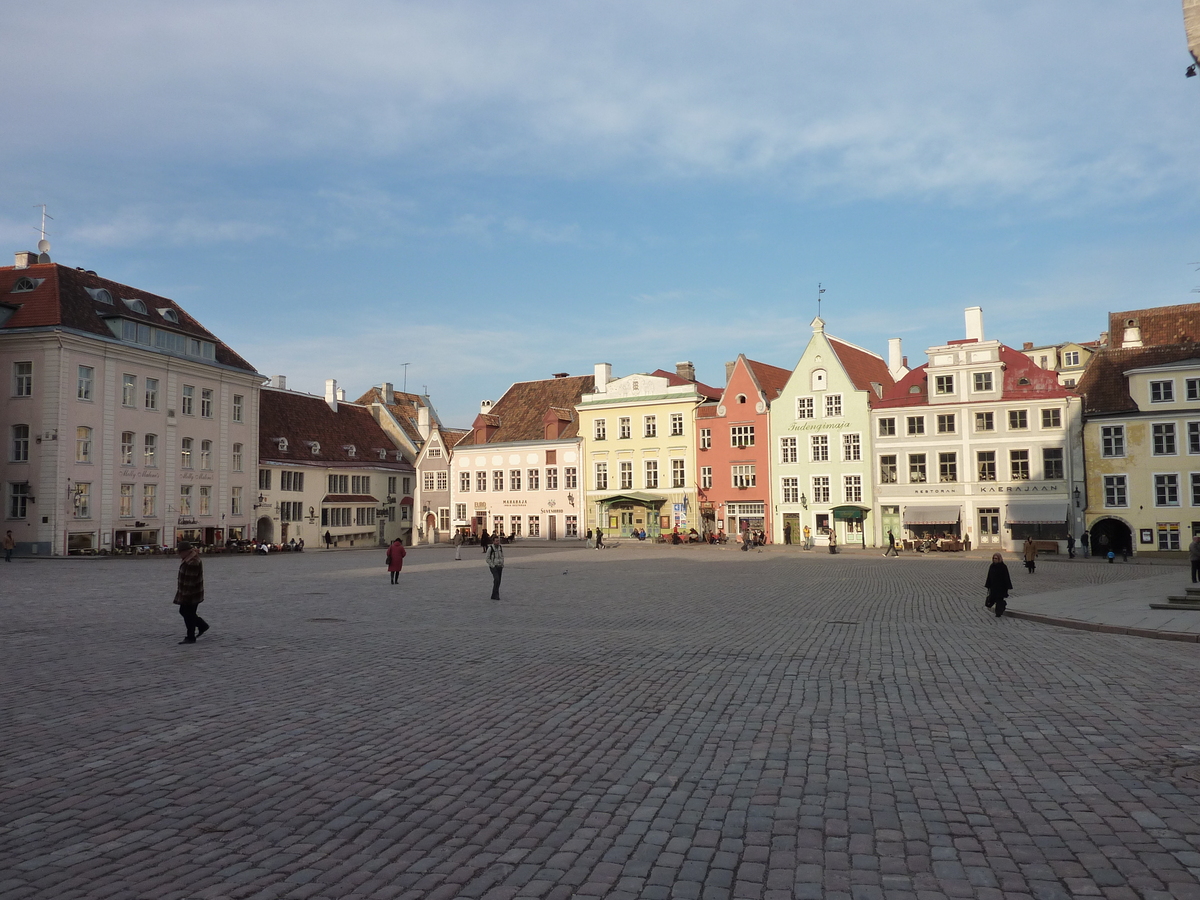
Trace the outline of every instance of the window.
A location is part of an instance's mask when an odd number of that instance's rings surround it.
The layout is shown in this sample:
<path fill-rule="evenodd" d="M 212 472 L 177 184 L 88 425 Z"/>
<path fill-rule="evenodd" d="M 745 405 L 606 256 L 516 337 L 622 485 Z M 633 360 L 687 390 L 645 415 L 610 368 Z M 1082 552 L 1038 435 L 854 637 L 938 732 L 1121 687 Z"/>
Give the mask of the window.
<path fill-rule="evenodd" d="M 1062 428 L 1061 411 L 1058 407 L 1050 409 L 1041 409 L 1041 423 L 1043 428 Z"/>
<path fill-rule="evenodd" d="M 859 475 L 847 475 L 843 477 L 843 484 L 844 502 L 849 503 L 862 503 L 862 477 Z"/>
<path fill-rule="evenodd" d="M 387 483 L 387 496 L 394 498 L 396 493 L 397 483 L 397 476 L 388 476 Z"/>
<path fill-rule="evenodd" d="M 119 506 L 119 518 L 132 518 L 133 514 L 133 501 L 134 485 L 131 483 L 123 483 L 120 485 Z"/>
<path fill-rule="evenodd" d="M 880 484 L 896 484 L 898 479 L 897 464 L 897 456 L 893 454 L 888 455 L 884 455 L 880 457 Z"/>
<path fill-rule="evenodd" d="M 1186 390 L 1186 397 L 1188 401 L 1200 401 L 1200 378 L 1190 378 L 1185 380 Z"/>
<path fill-rule="evenodd" d="M 232 422 L 240 423 L 244 421 L 243 414 L 244 403 L 243 400 L 243 395 L 235 394 L 232 398 Z"/>
<path fill-rule="evenodd" d="M 159 384 L 158 379 L 145 378 L 145 409 L 150 410 L 158 410 L 158 396 Z"/>
<path fill-rule="evenodd" d="M 798 460 L 798 455 L 797 438 L 793 436 L 788 437 L 784 437 L 780 439 L 781 458 L 781 463 L 796 463 Z"/>
<path fill-rule="evenodd" d="M 671 436 L 682 436 L 684 433 L 684 417 L 682 413 L 670 413 L 670 432 Z"/>
<path fill-rule="evenodd" d="M 1160 423 L 1152 425 L 1153 455 L 1175 455 L 1177 451 L 1175 429 L 1174 423 Z"/>
<path fill-rule="evenodd" d="M 707 428 L 700 429 L 700 449 L 705 450 L 711 449 L 712 444 L 711 433 L 711 429 Z"/>
<path fill-rule="evenodd" d="M 515 537 L 522 535 L 522 523 L 521 516 L 517 515 L 513 515 L 510 519 L 511 524 L 509 534 Z"/>
<path fill-rule="evenodd" d="M 528 537 L 540 537 L 540 516 L 534 516 L 532 515 L 528 517 Z"/>
<path fill-rule="evenodd" d="M 712 466 L 706 466 L 701 468 L 701 488 L 706 490 L 712 488 L 713 484 Z"/>
<path fill-rule="evenodd" d="M 644 437 L 649 438 L 657 436 L 657 432 L 656 415 L 643 416 L 643 427 Z"/>
<path fill-rule="evenodd" d="M 1060 448 L 1043 448 L 1043 478 L 1047 480 L 1062 480 L 1064 476 L 1064 450 Z"/>
<path fill-rule="evenodd" d="M 298 522 L 302 520 L 303 516 L 303 507 L 301 503 L 296 501 L 283 501 L 279 503 L 280 517 L 280 521 L 293 521 Z"/>
<path fill-rule="evenodd" d="M 92 400 L 92 396 L 94 375 L 94 368 L 82 365 L 78 367 L 77 399 L 89 401 Z"/>
<path fill-rule="evenodd" d="M 926 454 L 922 453 L 909 454 L 909 483 L 923 483 L 927 482 Z"/>
<path fill-rule="evenodd" d="M 878 434 L 882 437 L 890 437 L 896 435 L 896 419 L 892 417 L 878 419 Z"/>
<path fill-rule="evenodd" d="M 939 375 L 935 377 L 935 393 L 939 395 L 948 395 L 954 393 L 954 375 Z"/>
<path fill-rule="evenodd" d="M 814 418 L 814 399 L 811 397 L 798 397 L 796 400 L 796 419 L 810 419 Z"/>
<path fill-rule="evenodd" d="M 148 434 L 144 438 L 144 448 L 143 450 L 145 467 L 150 468 L 156 467 L 156 457 L 157 439 L 156 435 Z"/>
<path fill-rule="evenodd" d="M 1028 450 L 1010 450 L 1011 479 L 1015 481 L 1020 480 L 1028 480 L 1030 476 L 1029 465 L 1029 454 Z"/>
<path fill-rule="evenodd" d="M 618 439 L 631 439 L 632 435 L 631 421 L 631 417 L 618 417 Z"/>
<path fill-rule="evenodd" d="M 975 412 L 975 428 L 976 432 L 987 432 L 994 431 L 995 428 L 993 412 Z"/>
<path fill-rule="evenodd" d="M 233 471 L 238 472 L 243 471 L 243 445 L 240 443 L 234 443 L 232 447 L 232 465 Z"/>
<path fill-rule="evenodd" d="M 122 377 L 122 405 L 126 407 L 135 407 L 137 396 L 137 379 L 136 375 L 125 373 Z"/>
<path fill-rule="evenodd" d="M 471 481 L 470 472 L 466 471 L 460 471 L 460 483 L 459 488 L 460 492 L 470 492 L 471 488 Z"/>
<path fill-rule="evenodd" d="M 428 450 L 427 457 L 431 459 L 438 459 L 442 458 L 442 449 L 439 447 L 432 447 Z"/>
<path fill-rule="evenodd" d="M 907 419 L 907 434 L 911 436 L 922 435 L 925 433 L 925 421 L 923 416 L 909 416 Z"/>
<path fill-rule="evenodd" d="M 1200 506 L 1200 473 L 1193 472 L 1190 477 L 1191 485 L 1191 502 L 1193 506 Z"/>
<path fill-rule="evenodd" d="M 351 524 L 351 513 L 352 511 L 350 507 L 324 507 L 321 513 L 321 521 L 322 527 L 349 527 Z M 407 510 L 408 506 L 402 509 Z"/>
<path fill-rule="evenodd" d="M 509 472 L 510 491 L 520 491 L 522 483 L 522 474 L 520 469 L 514 469 Z"/>
<path fill-rule="evenodd" d="M 595 488 L 599 490 L 606 490 L 608 487 L 608 467 L 606 462 L 597 462 L 595 466 L 594 478 L 595 482 Z"/>
<path fill-rule="evenodd" d="M 231 488 L 230 507 L 230 514 L 233 516 L 240 516 L 242 513 L 242 486 L 235 486 Z"/>
<path fill-rule="evenodd" d="M 455 521 L 460 522 L 466 521 L 467 515 L 467 503 L 455 503 L 454 510 Z"/>
<path fill-rule="evenodd" d="M 755 445 L 755 430 L 753 425 L 733 426 L 731 429 L 731 446 L 737 448 L 751 447 Z"/>
<path fill-rule="evenodd" d="M 578 517 L 575 515 L 567 515 L 565 518 L 565 537 L 578 537 Z"/>
<path fill-rule="evenodd" d="M 183 385 L 181 395 L 180 411 L 182 415 L 194 415 L 194 404 L 195 388 L 191 385 Z"/>
<path fill-rule="evenodd" d="M 829 503 L 830 497 L 830 480 L 828 476 L 815 476 L 812 480 L 812 486 L 813 502 L 816 504 L 825 504 Z"/>
<path fill-rule="evenodd" d="M 1124 457 L 1124 425 L 1115 425 L 1115 426 L 1101 426 L 1102 456 L 1107 458 Z"/>
<path fill-rule="evenodd" d="M 564 488 L 570 490 L 578 489 L 578 476 L 576 467 L 564 467 L 563 471 L 564 483 Z"/>
<path fill-rule="evenodd" d="M 142 491 L 142 517 L 155 517 L 157 514 L 157 485 L 151 483 L 143 484 Z M 238 489 L 240 496 L 240 489 Z"/>
<path fill-rule="evenodd" d="M 422 473 L 422 488 L 426 491 L 434 491 L 434 473 L 430 471 Z"/>
<path fill-rule="evenodd" d="M 373 507 L 355 507 L 355 526 L 371 526 L 375 525 L 376 515 L 376 509 Z"/>
<path fill-rule="evenodd" d="M 193 439 L 185 437 L 181 441 L 181 467 L 184 469 L 192 469 L 192 461 Z"/>
<path fill-rule="evenodd" d="M 594 428 L 593 432 L 594 440 L 601 441 L 606 439 L 606 419 L 596 419 L 594 422 Z"/>
<path fill-rule="evenodd" d="M 11 462 L 29 462 L 30 430 L 28 425 L 20 424 L 12 426 Z"/>
<path fill-rule="evenodd" d="M 756 486 L 756 474 L 754 465 L 735 465 L 731 467 L 732 481 L 733 488 L 748 488 Z"/>
<path fill-rule="evenodd" d="M 785 503 L 799 503 L 799 479 L 795 477 L 786 477 L 781 480 L 781 485 L 782 501 Z"/>
<path fill-rule="evenodd" d="M 85 519 L 91 518 L 90 513 L 90 493 L 91 483 L 85 483 L 77 482 L 75 486 L 74 497 L 74 513 L 76 518 Z"/>
<path fill-rule="evenodd" d="M 531 491 L 535 491 L 540 489 L 539 485 L 540 481 L 540 470 L 535 468 L 527 469 L 527 490 Z M 443 481 L 445 477 L 445 473 L 439 473 L 439 482 Z M 445 484 L 440 484 L 438 489 L 445 490 Z"/>
<path fill-rule="evenodd" d="M 558 467 L 547 467 L 545 471 L 546 490 L 553 491 L 558 489 Z"/>
<path fill-rule="evenodd" d="M 487 489 L 487 472 L 482 470 L 476 471 L 476 490 L 480 492 L 485 492 Z"/>
<path fill-rule="evenodd" d="M 1080 359 L 1080 355 L 1079 351 L 1065 351 L 1063 354 L 1063 363 L 1064 367 L 1074 367 L 1079 365 Z"/>
<path fill-rule="evenodd" d="M 28 512 L 28 505 L 30 493 L 30 486 L 27 482 L 9 483 L 9 494 L 8 519 L 26 519 Z"/>
<path fill-rule="evenodd" d="M 989 392 L 993 390 L 993 374 L 990 372 L 977 372 L 973 374 L 973 388 L 975 392 Z"/>
<path fill-rule="evenodd" d="M 842 394 L 828 394 L 825 398 L 825 417 L 842 417 Z"/>
<path fill-rule="evenodd" d="M 956 427 L 955 414 L 937 414 L 937 433 L 942 434 L 950 434 L 955 433 Z"/>
<path fill-rule="evenodd" d="M 198 514 L 201 516 L 207 516 L 211 515 L 211 486 L 202 484 L 199 488 L 199 507 Z"/>
<path fill-rule="evenodd" d="M 209 440 L 204 440 L 201 442 L 200 455 L 200 470 L 211 470 L 211 460 L 212 442 Z"/>
<path fill-rule="evenodd" d="M 619 471 L 619 488 L 622 490 L 631 490 L 633 486 L 633 464 L 629 461 L 622 461 L 618 463 Z"/>
<path fill-rule="evenodd" d="M 1189 453 L 1194 454 L 1200 454 L 1200 422 L 1188 422 L 1188 435 Z"/>
<path fill-rule="evenodd" d="M 1178 523 L 1157 523 L 1157 531 L 1158 549 L 1161 551 L 1176 551 L 1180 550 L 1180 531 Z"/>
<path fill-rule="evenodd" d="M 659 485 L 659 476 L 658 461 L 655 459 L 648 459 L 644 461 L 644 484 L 647 489 L 656 489 Z"/>
<path fill-rule="evenodd" d="M 1160 474 L 1154 476 L 1155 488 L 1155 506 L 1180 506 L 1178 475 L 1174 474 Z"/>
<path fill-rule="evenodd" d="M 351 476 L 351 488 L 350 493 L 361 495 L 368 495 L 372 493 L 371 476 Z"/>
<path fill-rule="evenodd" d="M 978 451 L 977 457 L 978 481 L 993 482 L 997 480 L 996 456 L 995 451 Z"/>
<path fill-rule="evenodd" d="M 272 476 L 272 470 L 263 468 L 258 470 L 258 487 L 260 491 L 267 491 L 271 490 Z"/>
<path fill-rule="evenodd" d="M 843 461 L 856 461 L 861 460 L 861 437 L 858 433 L 842 435 L 842 457 Z"/>
<path fill-rule="evenodd" d="M 684 488 L 686 485 L 685 460 L 681 459 L 671 459 L 672 488 Z"/>
<path fill-rule="evenodd" d="M 281 491 L 298 492 L 303 492 L 304 473 L 296 471 L 284 470 L 280 472 L 279 486 Z M 354 493 L 358 493 L 361 491 L 355 490 Z"/>
<path fill-rule="evenodd" d="M 92 441 L 93 429 L 85 426 L 79 426 L 76 430 L 76 454 L 75 461 L 78 463 L 92 463 Z"/>
<path fill-rule="evenodd" d="M 33 363 L 27 362 L 15 362 L 13 365 L 13 395 L 19 397 L 32 395 L 32 385 Z"/>
<path fill-rule="evenodd" d="M 957 472 L 957 454 L 953 452 L 939 453 L 939 481 L 943 483 L 952 483 L 958 481 Z"/>
<path fill-rule="evenodd" d="M 817 462 L 824 461 L 828 461 L 829 456 L 827 435 L 813 435 L 811 438 L 811 461 Z"/>
<path fill-rule="evenodd" d="M 504 489 L 504 474 L 503 470 L 494 470 L 492 473 L 492 490 L 496 492 L 502 492 Z"/>
<path fill-rule="evenodd" d="M 342 494 L 346 494 L 351 493 L 350 486 L 350 476 L 342 474 L 330 474 L 327 479 L 328 489 L 327 493 Z"/>
<path fill-rule="evenodd" d="M 1168 380 L 1164 381 L 1150 381 L 1150 398 L 1152 403 L 1157 403 L 1172 402 L 1174 398 L 1173 381 Z"/>
<path fill-rule="evenodd" d="M 1009 410 L 1009 430 L 1020 430 L 1028 428 L 1028 419 L 1027 410 Z"/>
<path fill-rule="evenodd" d="M 206 418 L 213 418 L 213 391 L 210 389 L 202 389 L 201 394 L 201 407 L 200 416 Z"/>

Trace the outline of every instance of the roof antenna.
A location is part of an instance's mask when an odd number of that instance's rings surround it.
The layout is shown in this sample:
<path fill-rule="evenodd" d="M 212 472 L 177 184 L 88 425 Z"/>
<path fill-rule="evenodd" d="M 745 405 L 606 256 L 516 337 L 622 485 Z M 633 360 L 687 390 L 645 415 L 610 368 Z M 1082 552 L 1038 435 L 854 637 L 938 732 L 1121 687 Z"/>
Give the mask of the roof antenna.
<path fill-rule="evenodd" d="M 42 221 L 40 231 L 40 239 L 37 246 L 39 253 L 39 263 L 47 263 L 51 262 L 49 255 L 50 244 L 46 237 L 46 219 L 54 219 L 46 213 L 46 204 L 35 204 L 33 208 L 40 208 L 42 211 Z"/>
<path fill-rule="evenodd" d="M 818 285 L 818 319 L 821 315 L 821 296 L 825 291 L 820 282 Z"/>
<path fill-rule="evenodd" d="M 404 374 L 402 392 L 406 393 L 407 368 L 411 363 L 408 362 L 401 364 L 404 370 Z"/>

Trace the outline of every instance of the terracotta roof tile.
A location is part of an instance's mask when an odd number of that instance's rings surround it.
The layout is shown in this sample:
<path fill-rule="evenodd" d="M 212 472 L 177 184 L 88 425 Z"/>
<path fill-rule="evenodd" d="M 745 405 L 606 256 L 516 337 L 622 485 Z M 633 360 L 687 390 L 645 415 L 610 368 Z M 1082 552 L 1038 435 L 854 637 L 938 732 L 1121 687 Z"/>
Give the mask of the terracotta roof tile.
<path fill-rule="evenodd" d="M 999 355 L 1004 367 L 1000 400 L 1015 402 L 1072 397 L 1076 392 L 1060 385 L 1055 372 L 1042 369 L 1022 353 L 1001 344 Z M 928 404 L 928 363 L 912 370 L 889 390 L 885 390 L 883 399 L 874 405 L 879 408 L 908 407 Z M 915 393 L 911 392 L 914 387 L 920 389 Z M 979 402 L 997 402 L 992 400 Z"/>
<path fill-rule="evenodd" d="M 779 397 L 792 374 L 791 370 L 786 369 L 761 362 L 747 359 L 746 363 L 769 402 Z"/>
<path fill-rule="evenodd" d="M 690 381 L 683 378 L 674 372 L 659 369 L 649 374 L 656 377 L 663 377 L 668 380 L 668 384 L 675 386 L 691 385 L 695 387 L 697 392 L 711 400 L 719 400 L 723 392 L 721 389 L 714 388 L 698 381 Z"/>
<path fill-rule="evenodd" d="M 1143 347 L 1177 345 L 1200 341 L 1200 303 L 1178 305 L 1120 312 L 1110 312 L 1109 317 L 1109 346 L 1115 349 L 1121 349 L 1126 321 L 1133 319 L 1139 328 Z"/>
<path fill-rule="evenodd" d="M 870 405 L 875 405 L 881 399 L 873 387 L 874 383 L 880 384 L 885 398 L 894 383 L 886 363 L 880 356 L 848 343 L 827 334 L 827 338 L 855 387 L 859 390 L 868 392 Z"/>
<path fill-rule="evenodd" d="M 340 401 L 336 413 L 322 397 L 264 387 L 260 394 L 259 453 L 261 460 L 303 465 L 386 468 L 412 472 L 412 465 L 397 458 L 397 447 L 375 420 L 367 407 Z M 278 438 L 286 438 L 287 450 L 279 450 Z M 319 445 L 319 452 L 314 454 L 311 449 L 313 441 Z M 378 457 L 381 449 L 386 451 L 386 460 Z M 355 454 L 351 455 L 346 446 L 354 446 Z"/>
<path fill-rule="evenodd" d="M 497 428 L 486 443 L 502 443 L 545 439 L 545 415 L 550 409 L 570 412 L 569 424 L 562 431 L 561 438 L 572 438 L 578 435 L 578 418 L 573 409 L 583 394 L 594 391 L 594 379 L 592 375 L 554 378 L 513 384 L 480 420 Z M 454 446 L 459 447 L 473 446 L 476 442 L 476 431 L 471 431 Z"/>
<path fill-rule="evenodd" d="M 1123 349 L 1102 349 L 1095 354 L 1075 390 L 1083 397 L 1084 414 L 1102 415 L 1136 411 L 1138 406 L 1129 394 L 1128 381 L 1124 373 L 1130 370 L 1171 364 L 1200 358 L 1200 343 L 1192 342 L 1178 345 Z"/>

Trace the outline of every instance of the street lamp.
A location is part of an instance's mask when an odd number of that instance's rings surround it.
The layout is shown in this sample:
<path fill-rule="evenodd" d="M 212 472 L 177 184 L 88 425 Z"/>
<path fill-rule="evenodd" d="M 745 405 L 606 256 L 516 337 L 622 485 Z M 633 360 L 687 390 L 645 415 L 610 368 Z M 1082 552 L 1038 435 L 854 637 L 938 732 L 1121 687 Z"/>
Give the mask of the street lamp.
<path fill-rule="evenodd" d="M 1080 508 L 1081 494 L 1080 488 L 1076 487 L 1073 492 L 1074 499 L 1076 508 Z"/>
<path fill-rule="evenodd" d="M 802 492 L 800 496 L 800 502 L 803 508 L 806 510 L 808 509 L 808 503 L 806 495 Z"/>

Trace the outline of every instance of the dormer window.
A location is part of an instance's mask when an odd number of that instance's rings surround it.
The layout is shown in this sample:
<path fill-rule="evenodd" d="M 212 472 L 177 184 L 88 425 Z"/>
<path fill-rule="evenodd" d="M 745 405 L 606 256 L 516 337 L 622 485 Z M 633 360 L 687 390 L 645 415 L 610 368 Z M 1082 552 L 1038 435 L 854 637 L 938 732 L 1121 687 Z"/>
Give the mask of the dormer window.
<path fill-rule="evenodd" d="M 385 448 L 379 448 L 377 452 L 378 452 L 378 456 L 380 460 L 386 460 L 386 452 L 387 452 Z"/>
<path fill-rule="evenodd" d="M 320 446 L 319 442 L 313 441 L 310 445 L 310 449 L 313 456 L 316 456 L 320 454 Z"/>
<path fill-rule="evenodd" d="M 288 441 L 286 437 L 275 438 L 275 440 L 278 446 L 279 452 L 286 452 L 288 449 Z"/>
<path fill-rule="evenodd" d="M 1029 385 L 1031 384 L 1030 380 L 1026 377 L 1022 377 L 1018 379 L 1018 385 Z"/>
<path fill-rule="evenodd" d="M 170 308 L 161 308 L 157 310 L 164 320 L 175 324 L 179 324 L 179 317 L 175 310 Z"/>
<path fill-rule="evenodd" d="M 346 452 L 349 457 L 356 457 L 356 446 L 352 444 L 342 446 Z"/>
<path fill-rule="evenodd" d="M 131 311 L 142 314 L 147 314 L 148 310 L 145 304 L 142 300 L 134 298 L 122 298 L 122 301 Z"/>
<path fill-rule="evenodd" d="M 34 291 L 45 279 L 34 279 L 27 276 L 22 276 L 14 285 L 11 290 L 11 293 L 17 293 Z"/>

